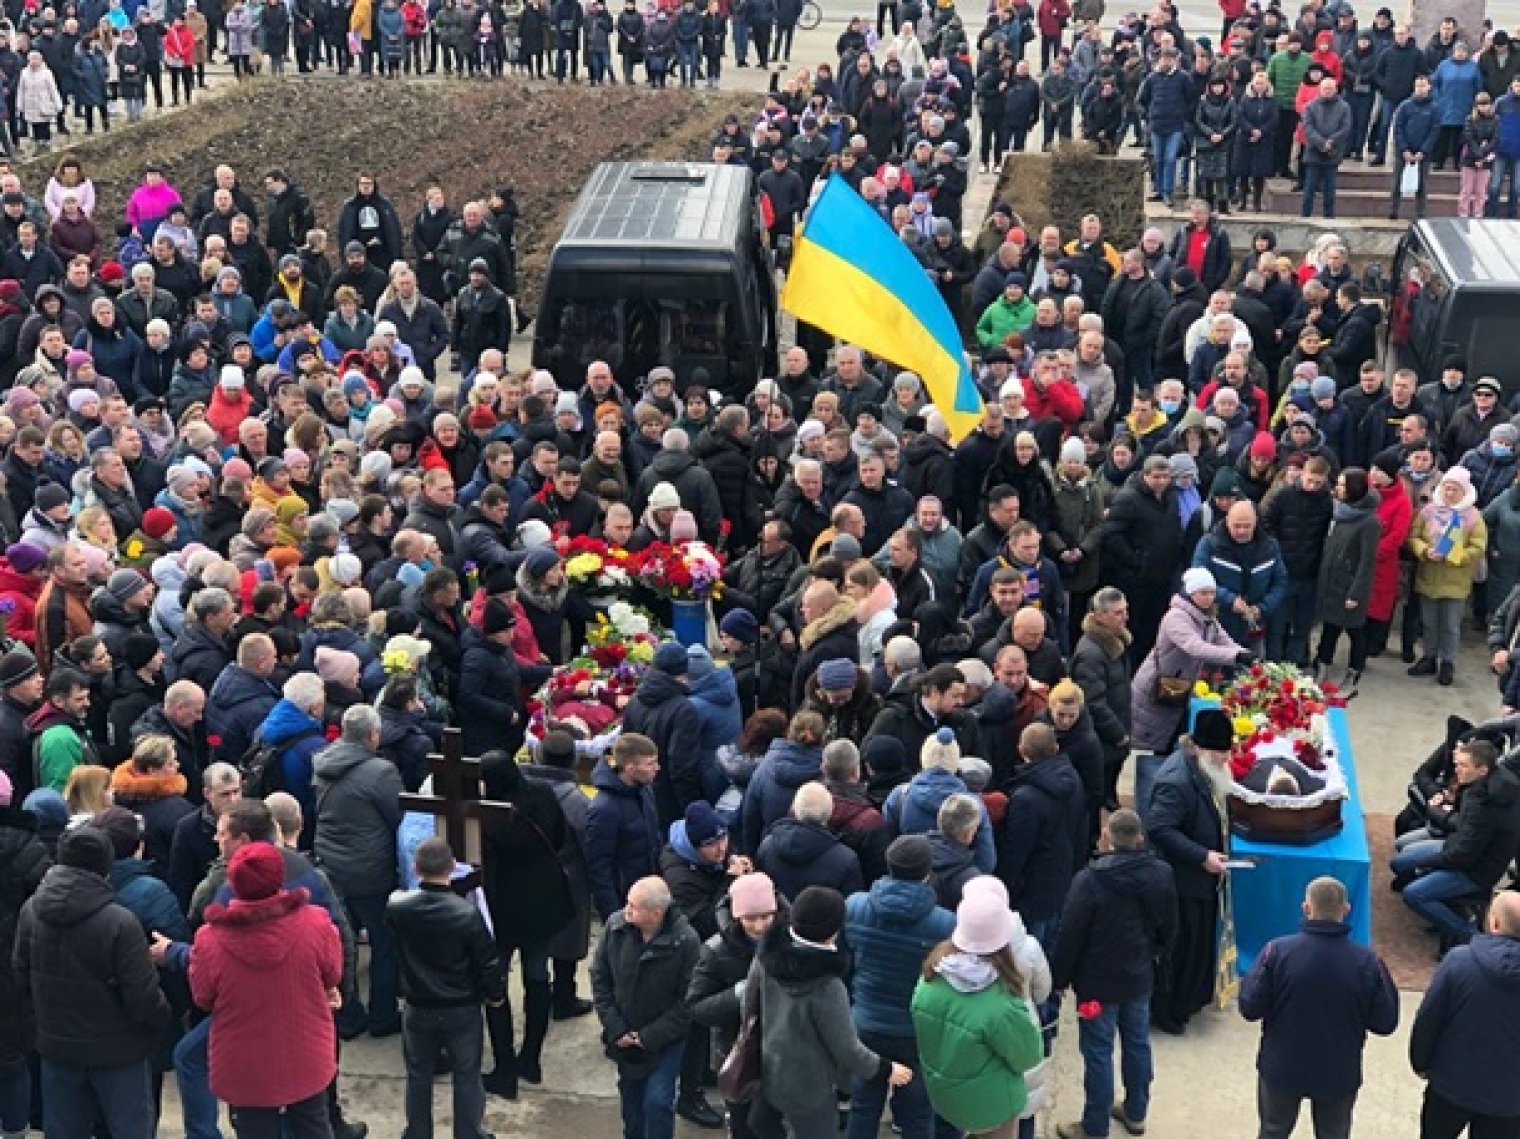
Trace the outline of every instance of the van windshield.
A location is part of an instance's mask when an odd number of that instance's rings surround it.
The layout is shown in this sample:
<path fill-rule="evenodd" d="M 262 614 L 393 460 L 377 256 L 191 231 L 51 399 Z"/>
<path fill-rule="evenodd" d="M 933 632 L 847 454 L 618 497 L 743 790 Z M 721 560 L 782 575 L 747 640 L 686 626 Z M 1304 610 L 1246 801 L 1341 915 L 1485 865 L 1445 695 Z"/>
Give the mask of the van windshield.
<path fill-rule="evenodd" d="M 570 299 L 541 314 L 540 332 L 550 370 L 558 374 L 577 375 L 595 360 L 605 360 L 617 375 L 632 380 L 661 364 L 672 368 L 683 383 L 695 367 L 705 368 L 713 384 L 722 385 L 730 369 L 729 360 L 737 360 L 743 341 L 729 302 L 713 300 L 636 300 Z"/>

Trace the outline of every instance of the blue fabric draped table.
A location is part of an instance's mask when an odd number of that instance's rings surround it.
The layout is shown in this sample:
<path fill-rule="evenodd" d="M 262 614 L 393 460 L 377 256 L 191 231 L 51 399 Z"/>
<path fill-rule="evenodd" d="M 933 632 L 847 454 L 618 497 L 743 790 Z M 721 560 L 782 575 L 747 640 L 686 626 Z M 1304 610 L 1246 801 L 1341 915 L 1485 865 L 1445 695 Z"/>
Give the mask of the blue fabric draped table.
<path fill-rule="evenodd" d="M 1303 917 L 1301 906 L 1308 883 L 1321 876 L 1331 876 L 1345 884 L 1351 909 L 1348 919 L 1353 939 L 1363 945 L 1371 945 L 1372 923 L 1370 855 L 1345 709 L 1338 707 L 1327 712 L 1327 729 L 1335 742 L 1336 756 L 1345 774 L 1349 796 L 1342 802 L 1342 832 L 1309 846 L 1251 841 L 1232 834 L 1230 841 L 1231 858 L 1254 861 L 1254 868 L 1230 871 L 1239 974 L 1246 975 L 1262 948 L 1273 938 L 1298 932 Z M 1189 716 L 1212 703 L 1194 700 Z"/>

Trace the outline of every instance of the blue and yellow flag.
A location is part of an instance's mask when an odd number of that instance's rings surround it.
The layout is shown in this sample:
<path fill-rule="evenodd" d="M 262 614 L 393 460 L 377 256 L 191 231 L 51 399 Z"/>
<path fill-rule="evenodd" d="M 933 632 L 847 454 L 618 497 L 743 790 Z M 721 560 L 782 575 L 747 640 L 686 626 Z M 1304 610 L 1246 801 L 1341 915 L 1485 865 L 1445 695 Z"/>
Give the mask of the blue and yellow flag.
<path fill-rule="evenodd" d="M 906 246 L 865 200 L 838 175 L 833 175 L 819 195 L 794 243 L 791 265 L 782 295 L 782 306 L 796 317 L 921 377 L 931 400 L 947 422 L 953 439 L 959 441 L 981 422 L 985 409 L 964 354 L 960 330 L 931 278 Z"/>

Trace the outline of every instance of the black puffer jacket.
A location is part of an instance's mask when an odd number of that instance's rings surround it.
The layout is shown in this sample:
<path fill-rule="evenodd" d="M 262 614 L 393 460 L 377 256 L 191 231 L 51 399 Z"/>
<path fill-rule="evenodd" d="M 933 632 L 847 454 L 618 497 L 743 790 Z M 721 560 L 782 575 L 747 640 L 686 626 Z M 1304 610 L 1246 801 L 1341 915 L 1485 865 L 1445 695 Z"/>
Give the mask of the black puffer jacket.
<path fill-rule="evenodd" d="M 494 748 L 514 750 L 521 737 L 520 677 L 517 662 L 510 648 L 489 640 L 478 630 L 472 627 L 465 630 L 460 684 L 456 700 L 457 720 L 462 732 L 465 755 L 479 756 Z"/>
<path fill-rule="evenodd" d="M 1269 533 L 1277 540 L 1279 551 L 1290 580 L 1314 581 L 1318 575 L 1325 540 L 1332 518 L 1334 499 L 1327 489 L 1310 494 L 1297 487 L 1285 486 L 1273 497 L 1264 510 L 1262 521 Z"/>
<path fill-rule="evenodd" d="M 1160 587 L 1169 590 L 1183 567 L 1184 555 L 1184 536 L 1179 517 L 1175 491 L 1169 488 L 1159 499 L 1141 482 L 1127 487 L 1114 499 L 1104 523 L 1102 557 L 1105 573 L 1110 581 L 1128 593 L 1135 589 Z"/>
<path fill-rule="evenodd" d="M 662 482 L 670 483 L 678 493 L 682 506 L 694 515 L 700 538 L 710 544 L 716 544 L 720 535 L 720 527 L 724 512 L 714 477 L 703 468 L 692 454 L 684 451 L 660 450 L 640 477 L 634 496 L 633 508 L 636 516 L 641 516 L 656 485 Z"/>
<path fill-rule="evenodd" d="M 726 431 L 709 429 L 698 438 L 694 448 L 695 454 L 706 469 L 716 489 L 722 517 L 731 523 L 729 547 L 742 550 L 754 545 L 764 521 L 764 514 L 757 496 L 757 486 L 750 475 L 752 446 L 749 440 Z"/>
<path fill-rule="evenodd" d="M 700 759 L 701 721 L 682 683 L 664 672 L 652 668 L 647 672 L 625 710 L 622 730 L 644 735 L 655 742 L 663 760 L 654 784 L 654 795 L 661 827 L 665 828 L 681 816 L 690 804 L 704 797 Z"/>
<path fill-rule="evenodd" d="M 1031 924 L 1060 913 L 1074 873 L 1084 863 L 1088 849 L 1086 811 L 1081 779 L 1072 764 L 1062 755 L 1015 767 L 1009 790 L 1009 801 L 998 838 L 997 874 L 1008 888 L 1011 903 Z"/>
<path fill-rule="evenodd" d="M 718 912 L 719 931 L 710 937 L 703 945 L 687 996 L 695 1023 L 712 1031 L 712 1062 L 717 1069 L 731 1049 L 740 1027 L 742 1008 L 738 986 L 747 979 L 757 947 L 732 916 L 726 899 Z M 784 920 L 785 902 L 778 897 L 778 920 Z"/>
<path fill-rule="evenodd" d="M 140 922 L 117 902 L 108 880 L 78 866 L 53 866 L 21 913 L 14 960 L 23 1013 L 35 1016 L 37 1050 L 45 1060 L 73 1067 L 112 1068 L 140 1062 L 154 1054 L 170 1015 Z M 101 832 L 98 842 L 109 842 Z"/>
<path fill-rule="evenodd" d="M 822 825 L 787 816 L 776 821 L 760 845 L 755 859 L 757 867 L 769 875 L 782 895 L 794 900 L 802 890 L 812 886 L 831 888 L 846 897 L 865 888 L 857 853 Z"/>
<path fill-rule="evenodd" d="M 223 671 L 234 662 L 224 639 L 218 636 L 202 624 L 187 622 L 184 631 L 171 648 L 165 671 L 172 680 L 191 680 L 200 686 L 203 692 L 210 692 Z"/>
<path fill-rule="evenodd" d="M 24 1013 L 24 1006 L 13 975 L 12 955 L 22 906 L 38 889 L 51 863 L 47 850 L 37 837 L 35 816 L 16 807 L 0 807 L 0 1062 L 17 1059 L 31 1050 L 33 1027 Z"/>
<path fill-rule="evenodd" d="M 917 501 L 928 494 L 938 497 L 942 504 L 955 502 L 954 454 L 948 442 L 925 433 L 914 437 L 904 451 L 900 482 Z"/>

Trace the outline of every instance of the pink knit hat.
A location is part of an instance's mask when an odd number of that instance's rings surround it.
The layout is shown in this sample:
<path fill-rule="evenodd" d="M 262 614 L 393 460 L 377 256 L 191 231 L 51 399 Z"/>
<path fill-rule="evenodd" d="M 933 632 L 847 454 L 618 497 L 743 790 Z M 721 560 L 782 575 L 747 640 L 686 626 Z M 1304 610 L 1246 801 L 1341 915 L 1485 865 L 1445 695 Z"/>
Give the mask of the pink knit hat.
<path fill-rule="evenodd" d="M 314 660 L 316 671 L 323 681 L 336 683 L 348 688 L 357 688 L 359 683 L 361 668 L 360 660 L 354 653 L 323 646 L 317 649 L 314 655 Z"/>
<path fill-rule="evenodd" d="M 969 897 L 964 896 L 957 910 L 957 923 L 951 939 L 955 947 L 962 952 L 980 955 L 995 954 L 1009 945 L 1014 929 L 1015 916 L 1004 903 L 983 892 L 978 892 Z"/>
<path fill-rule="evenodd" d="M 670 538 L 672 543 L 695 541 L 698 536 L 698 529 L 694 516 L 688 511 L 678 509 L 672 520 L 670 530 Z"/>
<path fill-rule="evenodd" d="M 732 914 L 737 919 L 777 912 L 777 904 L 774 884 L 771 878 L 762 871 L 739 876 L 730 886 L 729 895 Z"/>

